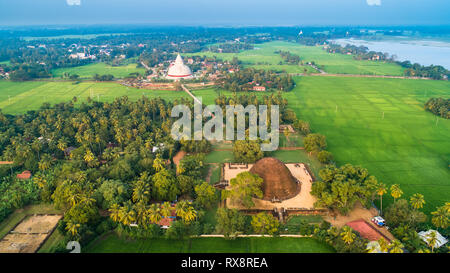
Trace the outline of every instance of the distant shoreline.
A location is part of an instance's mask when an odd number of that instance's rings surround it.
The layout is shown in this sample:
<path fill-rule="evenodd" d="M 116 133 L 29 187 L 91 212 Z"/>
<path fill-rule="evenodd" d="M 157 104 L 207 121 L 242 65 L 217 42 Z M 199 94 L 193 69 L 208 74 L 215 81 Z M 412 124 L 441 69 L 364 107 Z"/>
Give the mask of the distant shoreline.
<path fill-rule="evenodd" d="M 342 46 L 349 44 L 357 46 L 364 46 L 368 47 L 370 51 L 385 52 L 397 56 L 396 60 L 401 61 L 411 61 L 411 63 L 418 63 L 425 66 L 434 65 L 440 65 L 450 70 L 450 41 L 446 41 L 446 39 L 428 39 L 424 37 L 420 39 L 416 37 L 408 37 L 404 36 L 400 37 L 386 37 L 384 36 L 379 39 L 367 39 L 363 38 L 359 39 L 352 38 L 346 39 L 334 39 L 329 40 Z"/>

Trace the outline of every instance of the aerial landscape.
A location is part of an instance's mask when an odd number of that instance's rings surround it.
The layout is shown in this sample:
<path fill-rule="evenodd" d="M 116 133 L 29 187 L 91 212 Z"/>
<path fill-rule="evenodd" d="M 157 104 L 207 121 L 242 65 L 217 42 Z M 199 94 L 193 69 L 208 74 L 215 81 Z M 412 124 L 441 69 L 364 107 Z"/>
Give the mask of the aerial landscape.
<path fill-rule="evenodd" d="M 408 1 L 344 0 L 338 17 L 331 8 L 310 1 L 280 1 L 311 10 L 311 15 L 286 11 L 285 17 L 273 2 L 207 3 L 196 12 L 182 3 L 170 10 L 162 4 L 134 0 L 120 6 L 116 2 L 80 0 L 45 1 L 20 9 L 23 0 L 0 4 L 0 130 L 0 256 L 7 253 L 286 253 L 450 253 L 450 215 L 450 18 L 439 8 L 413 6 L 406 8 Z M 253 4 L 264 18 L 254 17 L 244 10 Z M 383 9 L 396 9 L 398 18 L 392 22 Z M 347 17 L 348 6 L 367 16 Z M 445 10 L 450 8 L 445 1 L 431 0 Z M 202 267 L 191 261 L 186 265 L 182 261 L 180 267 Z M 226 13 L 235 8 L 243 9 L 231 15 Z M 33 8 L 43 12 L 39 15 L 31 15 Z M 154 15 L 148 21 L 145 11 Z M 161 17 L 173 13 L 171 20 Z"/>

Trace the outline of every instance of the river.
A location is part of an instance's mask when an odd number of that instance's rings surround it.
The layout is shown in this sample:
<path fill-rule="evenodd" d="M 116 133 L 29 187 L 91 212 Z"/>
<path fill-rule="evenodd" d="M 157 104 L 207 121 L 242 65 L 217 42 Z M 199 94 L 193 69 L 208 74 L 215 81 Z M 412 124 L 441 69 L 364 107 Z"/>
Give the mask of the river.
<path fill-rule="evenodd" d="M 389 40 L 377 40 L 375 41 L 350 38 L 351 39 L 336 39 L 332 41 L 340 45 L 345 46 L 346 44 L 350 44 L 358 46 L 362 45 L 368 47 L 370 51 L 385 52 L 397 56 L 396 60 L 403 61 L 408 60 L 414 63 L 418 63 L 422 65 L 440 65 L 450 70 L 450 42 L 433 40 L 420 40 L 404 38 L 401 38 Z"/>

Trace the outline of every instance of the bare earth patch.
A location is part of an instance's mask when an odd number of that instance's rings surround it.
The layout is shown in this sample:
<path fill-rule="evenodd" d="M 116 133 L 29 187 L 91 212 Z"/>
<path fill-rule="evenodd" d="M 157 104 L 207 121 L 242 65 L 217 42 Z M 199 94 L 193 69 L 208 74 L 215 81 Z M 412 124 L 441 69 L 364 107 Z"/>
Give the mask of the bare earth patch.
<path fill-rule="evenodd" d="M 46 238 L 50 235 L 62 216 L 60 215 L 33 215 L 26 218 L 21 222 L 8 234 L 0 240 L 0 253 L 33 253 L 37 251 Z"/>
<path fill-rule="evenodd" d="M 367 209 L 362 206 L 358 201 L 355 206 L 351 212 L 347 215 L 343 215 L 337 214 L 335 217 L 331 214 L 325 217 L 324 216 L 324 220 L 339 228 L 343 227 L 349 222 L 362 219 L 368 223 L 378 231 L 387 237 L 391 240 L 395 239 L 393 235 L 385 228 L 377 226 L 371 222 L 371 219 L 379 214 L 375 208 Z"/>
<path fill-rule="evenodd" d="M 183 157 L 187 154 L 186 153 L 185 151 L 180 151 L 173 157 L 173 161 L 176 166 L 178 166 L 178 165 Z"/>

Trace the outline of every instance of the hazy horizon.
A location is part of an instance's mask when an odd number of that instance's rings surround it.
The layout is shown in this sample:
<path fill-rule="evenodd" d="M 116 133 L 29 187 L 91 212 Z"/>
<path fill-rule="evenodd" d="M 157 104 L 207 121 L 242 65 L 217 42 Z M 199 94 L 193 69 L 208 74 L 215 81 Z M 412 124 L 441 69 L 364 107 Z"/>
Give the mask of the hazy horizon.
<path fill-rule="evenodd" d="M 156 1 L 132 0 L 123 1 L 118 0 L 16 0 L 14 1 L 0 1 L 0 26 L 59 25 L 129 25 L 202 26 L 225 26 L 229 27 L 246 26 L 296 26 L 300 25 L 315 26 L 415 26 L 450 25 L 450 17 L 447 12 L 450 8 L 450 1 L 442 0 L 431 0 L 427 1 L 413 0 L 319 0 L 312 1 L 304 0 L 293 1 L 289 0 L 270 1 L 266 0 L 231 0 L 224 2 L 201 0 L 184 1 L 180 0 L 171 0 L 170 5 Z"/>

